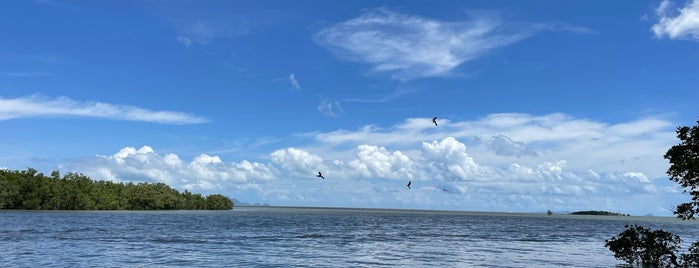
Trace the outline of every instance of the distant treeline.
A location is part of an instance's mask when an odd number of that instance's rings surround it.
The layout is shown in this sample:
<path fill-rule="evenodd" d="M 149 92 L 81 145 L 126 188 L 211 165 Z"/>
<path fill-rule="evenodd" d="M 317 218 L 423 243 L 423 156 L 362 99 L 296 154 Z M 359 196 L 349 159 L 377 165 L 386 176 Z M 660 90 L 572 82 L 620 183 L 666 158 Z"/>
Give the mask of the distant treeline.
<path fill-rule="evenodd" d="M 69 173 L 61 178 L 58 171 L 54 171 L 47 177 L 31 167 L 24 171 L 0 169 L 0 209 L 51 210 L 205 210 L 231 210 L 234 205 L 230 199 L 220 194 L 215 194 L 204 197 L 200 194 L 193 194 L 185 189 L 183 194 L 163 183 L 116 183 L 109 181 L 94 181 L 88 177 L 81 174 Z"/>
<path fill-rule="evenodd" d="M 569 214 L 578 215 L 594 215 L 613 216 L 631 216 L 628 214 L 619 213 L 604 211 L 575 211 L 577 212 L 572 212 Z"/>

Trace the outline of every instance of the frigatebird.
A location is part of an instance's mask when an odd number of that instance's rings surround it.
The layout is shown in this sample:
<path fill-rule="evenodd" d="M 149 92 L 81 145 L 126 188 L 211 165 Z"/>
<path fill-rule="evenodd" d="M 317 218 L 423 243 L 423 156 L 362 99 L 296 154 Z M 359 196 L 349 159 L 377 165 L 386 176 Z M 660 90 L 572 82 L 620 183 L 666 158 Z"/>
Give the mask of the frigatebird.
<path fill-rule="evenodd" d="M 320 173 L 322 172 L 318 172 L 317 178 L 318 177 L 322 179 L 324 179 L 324 176 Z"/>
<path fill-rule="evenodd" d="M 410 180 L 406 186 L 409 188 L 407 189 L 411 189 L 411 182 Z"/>
<path fill-rule="evenodd" d="M 437 122 L 436 121 L 437 117 L 433 117 L 432 122 L 436 125 L 434 126 L 438 126 Z"/>

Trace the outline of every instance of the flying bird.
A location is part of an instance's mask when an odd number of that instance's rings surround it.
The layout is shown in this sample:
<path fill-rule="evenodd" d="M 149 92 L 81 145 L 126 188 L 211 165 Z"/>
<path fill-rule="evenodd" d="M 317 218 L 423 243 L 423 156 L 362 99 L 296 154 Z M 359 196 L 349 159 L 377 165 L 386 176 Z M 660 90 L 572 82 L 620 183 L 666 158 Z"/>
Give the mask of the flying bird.
<path fill-rule="evenodd" d="M 436 125 L 434 126 L 438 126 L 437 122 L 436 121 L 437 117 L 433 117 L 432 122 Z"/>
<path fill-rule="evenodd" d="M 320 173 L 322 172 L 318 172 L 318 176 L 317 174 L 316 176 L 322 179 L 324 179 L 324 176 Z"/>
<path fill-rule="evenodd" d="M 411 189 L 411 182 L 410 180 L 406 186 L 409 188 L 407 189 Z"/>

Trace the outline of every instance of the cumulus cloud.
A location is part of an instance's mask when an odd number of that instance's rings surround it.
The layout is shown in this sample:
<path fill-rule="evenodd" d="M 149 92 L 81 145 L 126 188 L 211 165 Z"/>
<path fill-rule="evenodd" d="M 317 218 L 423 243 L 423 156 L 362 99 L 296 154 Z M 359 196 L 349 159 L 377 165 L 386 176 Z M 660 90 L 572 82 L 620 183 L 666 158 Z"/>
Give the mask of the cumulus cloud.
<path fill-rule="evenodd" d="M 640 172 L 611 172 L 606 175 L 606 180 L 613 183 L 607 186 L 624 193 L 627 194 L 652 193 L 658 190 L 656 185 L 652 184 L 648 177 L 644 173 Z"/>
<path fill-rule="evenodd" d="M 507 170 L 512 176 L 514 180 L 520 181 L 543 182 L 555 182 L 563 180 L 565 178 L 575 180 L 580 180 L 580 176 L 570 172 L 564 171 L 567 161 L 563 160 L 555 162 L 543 162 L 534 167 L 527 166 L 516 163 L 511 163 Z"/>
<path fill-rule="evenodd" d="M 626 201 L 653 198 L 675 204 L 677 189 L 663 185 L 667 163 L 661 156 L 675 141 L 674 124 L 658 118 L 646 118 L 613 124 L 559 114 L 541 115 L 515 114 L 496 114 L 469 121 L 444 120 L 439 128 L 430 127 L 431 118 L 411 118 L 391 127 L 366 126 L 354 131 L 337 131 L 308 135 L 316 138 L 304 147 L 291 147 L 274 150 L 264 160 L 228 162 L 218 156 L 202 154 L 187 161 L 172 153 L 158 154 L 149 146 L 138 148 L 127 147 L 111 155 L 98 156 L 78 164 L 78 171 L 96 178 L 123 181 L 158 181 L 189 189 L 217 189 L 242 200 L 287 205 L 440 208 L 520 211 L 596 209 L 633 212 L 646 210 Z M 513 147 L 493 150 L 494 139 Z M 314 176 L 320 170 L 327 180 L 319 180 Z M 408 191 L 405 186 L 408 180 L 412 181 L 412 189 Z M 538 153 L 522 156 L 529 149 Z"/>
<path fill-rule="evenodd" d="M 289 82 L 294 89 L 299 90 L 301 89 L 300 85 L 296 78 L 295 79 L 295 74 L 291 73 L 288 78 Z"/>
<path fill-rule="evenodd" d="M 384 8 L 380 8 L 368 11 L 358 17 L 339 23 L 331 25 L 319 31 L 315 36 L 315 41 L 346 60 L 368 63 L 372 66 L 373 71 L 389 73 L 400 79 L 408 79 L 449 75 L 451 71 L 460 65 L 486 54 L 490 50 L 506 46 L 528 37 L 534 33 L 534 29 L 509 27 L 491 14 L 477 14 L 467 20 L 448 22 L 403 13 Z"/>
<path fill-rule="evenodd" d="M 353 172 L 353 175 L 369 178 L 402 179 L 408 180 L 412 179 L 416 176 L 415 171 L 415 166 L 412 160 L 407 156 L 399 151 L 390 152 L 385 148 L 372 145 L 359 145 L 357 148 L 357 154 L 356 158 L 350 161 L 347 166 L 349 172 Z"/>
<path fill-rule="evenodd" d="M 186 189 L 220 189 L 225 186 L 234 183 L 252 182 L 271 179 L 273 172 L 266 164 L 246 161 L 225 163 L 217 156 L 212 156 L 204 154 L 199 155 L 189 162 L 184 161 L 174 154 L 159 155 L 149 146 L 144 146 L 138 149 L 131 147 L 126 147 L 112 155 L 99 155 L 76 164 L 80 172 L 99 180 L 128 181 L 164 182 L 174 187 Z"/>
<path fill-rule="evenodd" d="M 316 155 L 309 153 L 306 151 L 294 148 L 285 148 L 287 149 L 278 150 L 271 153 L 270 160 L 284 170 L 296 176 L 315 174 L 316 171 L 325 170 L 323 162 L 323 159 Z"/>
<path fill-rule="evenodd" d="M 78 102 L 66 97 L 51 98 L 38 95 L 33 96 L 17 98 L 0 98 L 0 121 L 12 119 L 32 117 L 44 117 L 67 116 L 101 118 L 120 120 L 137 121 L 167 124 L 190 124 L 203 123 L 207 122 L 206 118 L 186 113 L 171 111 L 155 111 L 133 106 L 111 104 L 100 102 Z"/>
<path fill-rule="evenodd" d="M 497 155 L 508 156 L 520 157 L 525 156 L 535 156 L 537 155 L 535 151 L 527 146 L 524 142 L 515 141 L 504 135 L 497 135 L 492 137 L 492 139 L 489 144 L 489 148 Z"/>
<path fill-rule="evenodd" d="M 466 146 L 452 137 L 448 137 L 440 141 L 423 142 L 422 147 L 425 157 L 429 162 L 428 166 L 442 171 L 435 174 L 443 174 L 447 178 L 469 179 L 473 179 L 473 175 L 478 174 L 479 167 L 475 162 L 466 152 Z"/>
<path fill-rule="evenodd" d="M 363 126 L 356 130 L 340 130 L 314 134 L 315 140 L 328 145 L 371 144 L 380 140 L 382 146 L 410 147 L 425 141 L 438 140 L 444 137 L 453 137 L 458 140 L 467 141 L 473 150 L 479 152 L 479 158 L 505 165 L 514 162 L 535 165 L 542 158 L 548 161 L 577 159 L 567 164 L 576 169 L 586 170 L 593 166 L 599 171 L 610 171 L 617 168 L 620 159 L 632 159 L 625 165 L 641 168 L 654 176 L 663 176 L 667 164 L 661 157 L 674 141 L 674 124 L 658 118 L 642 118 L 637 120 L 613 124 L 559 114 L 538 115 L 507 113 L 505 114 L 492 114 L 475 120 L 454 122 L 447 119 L 442 120 L 439 128 L 430 127 L 431 118 L 410 118 L 391 127 Z M 494 136 L 503 136 L 526 146 L 525 152 L 536 152 L 536 157 L 532 155 L 518 158 L 514 155 L 498 154 L 493 150 L 492 141 Z"/>
<path fill-rule="evenodd" d="M 673 3 L 668 0 L 663 0 L 656 9 L 656 13 L 659 19 L 657 23 L 653 25 L 651 29 L 657 38 L 662 38 L 667 37 L 671 39 L 692 39 L 699 42 L 699 0 L 691 0 L 687 2 L 686 6 L 677 9 L 673 9 Z"/>

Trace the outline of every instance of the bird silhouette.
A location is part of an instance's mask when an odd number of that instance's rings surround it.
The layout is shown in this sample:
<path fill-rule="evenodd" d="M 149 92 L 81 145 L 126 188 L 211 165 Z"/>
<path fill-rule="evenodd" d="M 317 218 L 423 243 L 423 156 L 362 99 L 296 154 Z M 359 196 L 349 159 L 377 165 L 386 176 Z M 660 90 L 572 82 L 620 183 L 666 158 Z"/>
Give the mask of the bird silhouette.
<path fill-rule="evenodd" d="M 318 176 L 317 174 L 316 176 L 322 179 L 324 179 L 324 176 L 320 173 L 322 172 L 318 172 Z"/>
<path fill-rule="evenodd" d="M 407 189 L 411 189 L 411 182 L 410 180 L 406 186 L 409 188 Z"/>
<path fill-rule="evenodd" d="M 437 117 L 433 117 L 432 122 L 436 125 L 434 126 L 438 126 L 437 122 L 436 121 Z"/>

